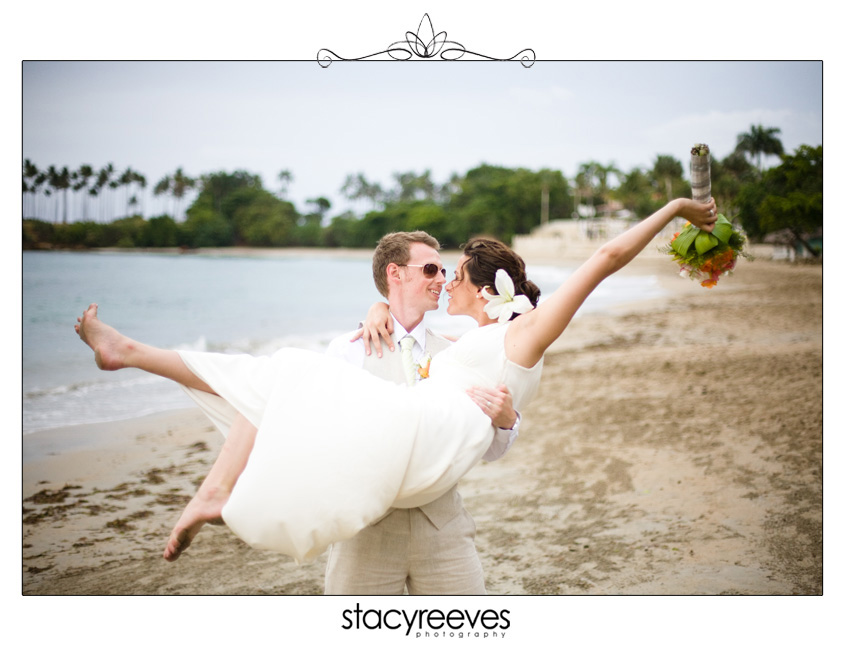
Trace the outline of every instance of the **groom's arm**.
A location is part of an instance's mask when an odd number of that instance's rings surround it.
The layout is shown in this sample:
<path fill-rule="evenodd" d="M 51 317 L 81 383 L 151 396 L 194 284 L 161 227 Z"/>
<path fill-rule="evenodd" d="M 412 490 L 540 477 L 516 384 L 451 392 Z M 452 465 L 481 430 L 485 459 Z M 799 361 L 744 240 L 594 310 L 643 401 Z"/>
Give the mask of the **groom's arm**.
<path fill-rule="evenodd" d="M 366 354 L 363 344 L 360 340 L 351 341 L 359 333 L 359 329 L 342 335 L 335 338 L 330 342 L 326 351 L 326 355 L 343 360 L 362 369 L 364 363 L 364 359 Z"/>
<path fill-rule="evenodd" d="M 520 417 L 518 417 L 515 424 L 511 430 L 496 428 L 496 433 L 492 442 L 489 448 L 482 458 L 485 462 L 491 462 L 499 459 L 505 455 L 510 449 L 518 436 L 518 430 L 520 422 Z"/>
<path fill-rule="evenodd" d="M 471 388 L 466 392 L 490 418 L 495 431 L 493 439 L 482 459 L 488 462 L 497 460 L 506 454 L 512 446 L 518 436 L 521 417 L 514 407 L 512 401 L 512 396 L 506 386 L 499 386 L 495 388 Z"/>
<path fill-rule="evenodd" d="M 499 459 L 509 451 L 518 436 L 521 416 L 513 407 L 512 398 L 505 387 L 504 392 L 499 389 L 477 389 L 487 393 L 487 398 L 492 399 L 492 393 L 498 393 L 499 399 L 495 404 L 485 411 L 490 417 L 492 424 L 495 428 L 494 438 L 483 457 L 484 461 L 491 462 Z M 358 330 L 336 337 L 329 345 L 326 351 L 327 355 L 344 360 L 360 368 L 363 367 L 367 353 L 362 339 L 353 339 L 361 332 Z"/>

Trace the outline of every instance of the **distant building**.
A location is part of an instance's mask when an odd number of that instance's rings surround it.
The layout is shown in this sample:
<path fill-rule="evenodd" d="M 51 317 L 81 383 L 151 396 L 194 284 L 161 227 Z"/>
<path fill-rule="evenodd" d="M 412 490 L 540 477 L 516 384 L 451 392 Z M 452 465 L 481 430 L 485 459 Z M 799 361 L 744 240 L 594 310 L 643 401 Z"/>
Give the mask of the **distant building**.
<path fill-rule="evenodd" d="M 577 219 L 552 221 L 534 228 L 530 235 L 515 236 L 513 240 L 513 248 L 525 258 L 556 258 L 567 257 L 582 258 L 588 256 L 602 243 L 623 232 L 635 223 L 635 219 L 609 216 L 603 217 L 582 217 Z"/>
<path fill-rule="evenodd" d="M 804 240 L 813 249 L 822 255 L 823 245 L 823 230 L 820 229 L 812 234 L 802 234 L 800 239 L 789 229 L 785 229 L 767 234 L 763 239 L 763 243 L 772 247 L 771 258 L 775 260 L 786 260 L 793 261 L 803 259 L 812 259 L 817 258 L 804 246 Z"/>

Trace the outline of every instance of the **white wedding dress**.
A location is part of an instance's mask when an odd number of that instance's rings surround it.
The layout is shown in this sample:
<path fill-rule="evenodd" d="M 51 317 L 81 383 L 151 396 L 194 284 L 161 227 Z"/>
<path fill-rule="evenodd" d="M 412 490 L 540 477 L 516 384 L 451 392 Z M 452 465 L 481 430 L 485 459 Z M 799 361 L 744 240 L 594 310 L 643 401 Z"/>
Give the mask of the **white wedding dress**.
<path fill-rule="evenodd" d="M 286 348 L 266 357 L 179 351 L 188 367 L 211 386 L 218 395 L 185 388 L 225 435 L 237 411 L 259 428 L 254 448 L 223 512 L 224 522 L 242 539 L 253 547 L 284 552 L 301 562 L 314 559 L 332 543 L 352 537 L 392 507 L 407 508 L 424 505 L 444 494 L 482 458 L 494 435 L 490 420 L 464 392 L 468 387 L 507 384 L 517 410 L 526 405 L 538 388 L 543 361 L 528 370 L 506 359 L 503 341 L 508 324 L 497 323 L 471 330 L 432 360 L 429 379 L 410 388 L 385 381 L 345 362 L 316 353 Z"/>

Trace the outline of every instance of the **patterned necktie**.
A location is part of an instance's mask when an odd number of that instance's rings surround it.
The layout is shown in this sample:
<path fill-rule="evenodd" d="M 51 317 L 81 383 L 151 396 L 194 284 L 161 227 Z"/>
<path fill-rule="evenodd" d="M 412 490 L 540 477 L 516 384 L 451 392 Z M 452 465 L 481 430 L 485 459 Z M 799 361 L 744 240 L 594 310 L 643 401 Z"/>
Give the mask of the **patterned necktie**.
<path fill-rule="evenodd" d="M 411 336 L 407 334 L 400 342 L 402 359 L 406 378 L 408 386 L 413 386 L 416 381 L 416 367 L 412 352 L 413 345 L 415 344 L 415 339 Z"/>

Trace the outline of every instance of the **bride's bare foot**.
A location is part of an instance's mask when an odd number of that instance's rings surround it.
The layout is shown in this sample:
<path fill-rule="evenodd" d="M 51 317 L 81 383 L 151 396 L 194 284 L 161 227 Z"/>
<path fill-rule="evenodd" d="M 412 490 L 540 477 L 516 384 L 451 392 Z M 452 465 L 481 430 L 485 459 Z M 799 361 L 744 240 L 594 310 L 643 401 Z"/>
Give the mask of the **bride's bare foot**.
<path fill-rule="evenodd" d="M 78 324 L 74 327 L 80 338 L 95 352 L 95 360 L 99 368 L 108 371 L 120 369 L 127 366 L 125 359 L 132 342 L 112 327 L 100 321 L 97 315 L 98 306 L 92 303 L 77 320 Z"/>
<path fill-rule="evenodd" d="M 190 545 L 194 538 L 206 523 L 223 524 L 222 516 L 222 509 L 229 497 L 229 493 L 220 490 L 212 491 L 201 489 L 188 504 L 171 533 L 163 555 L 165 559 L 171 562 L 176 560 Z"/>

